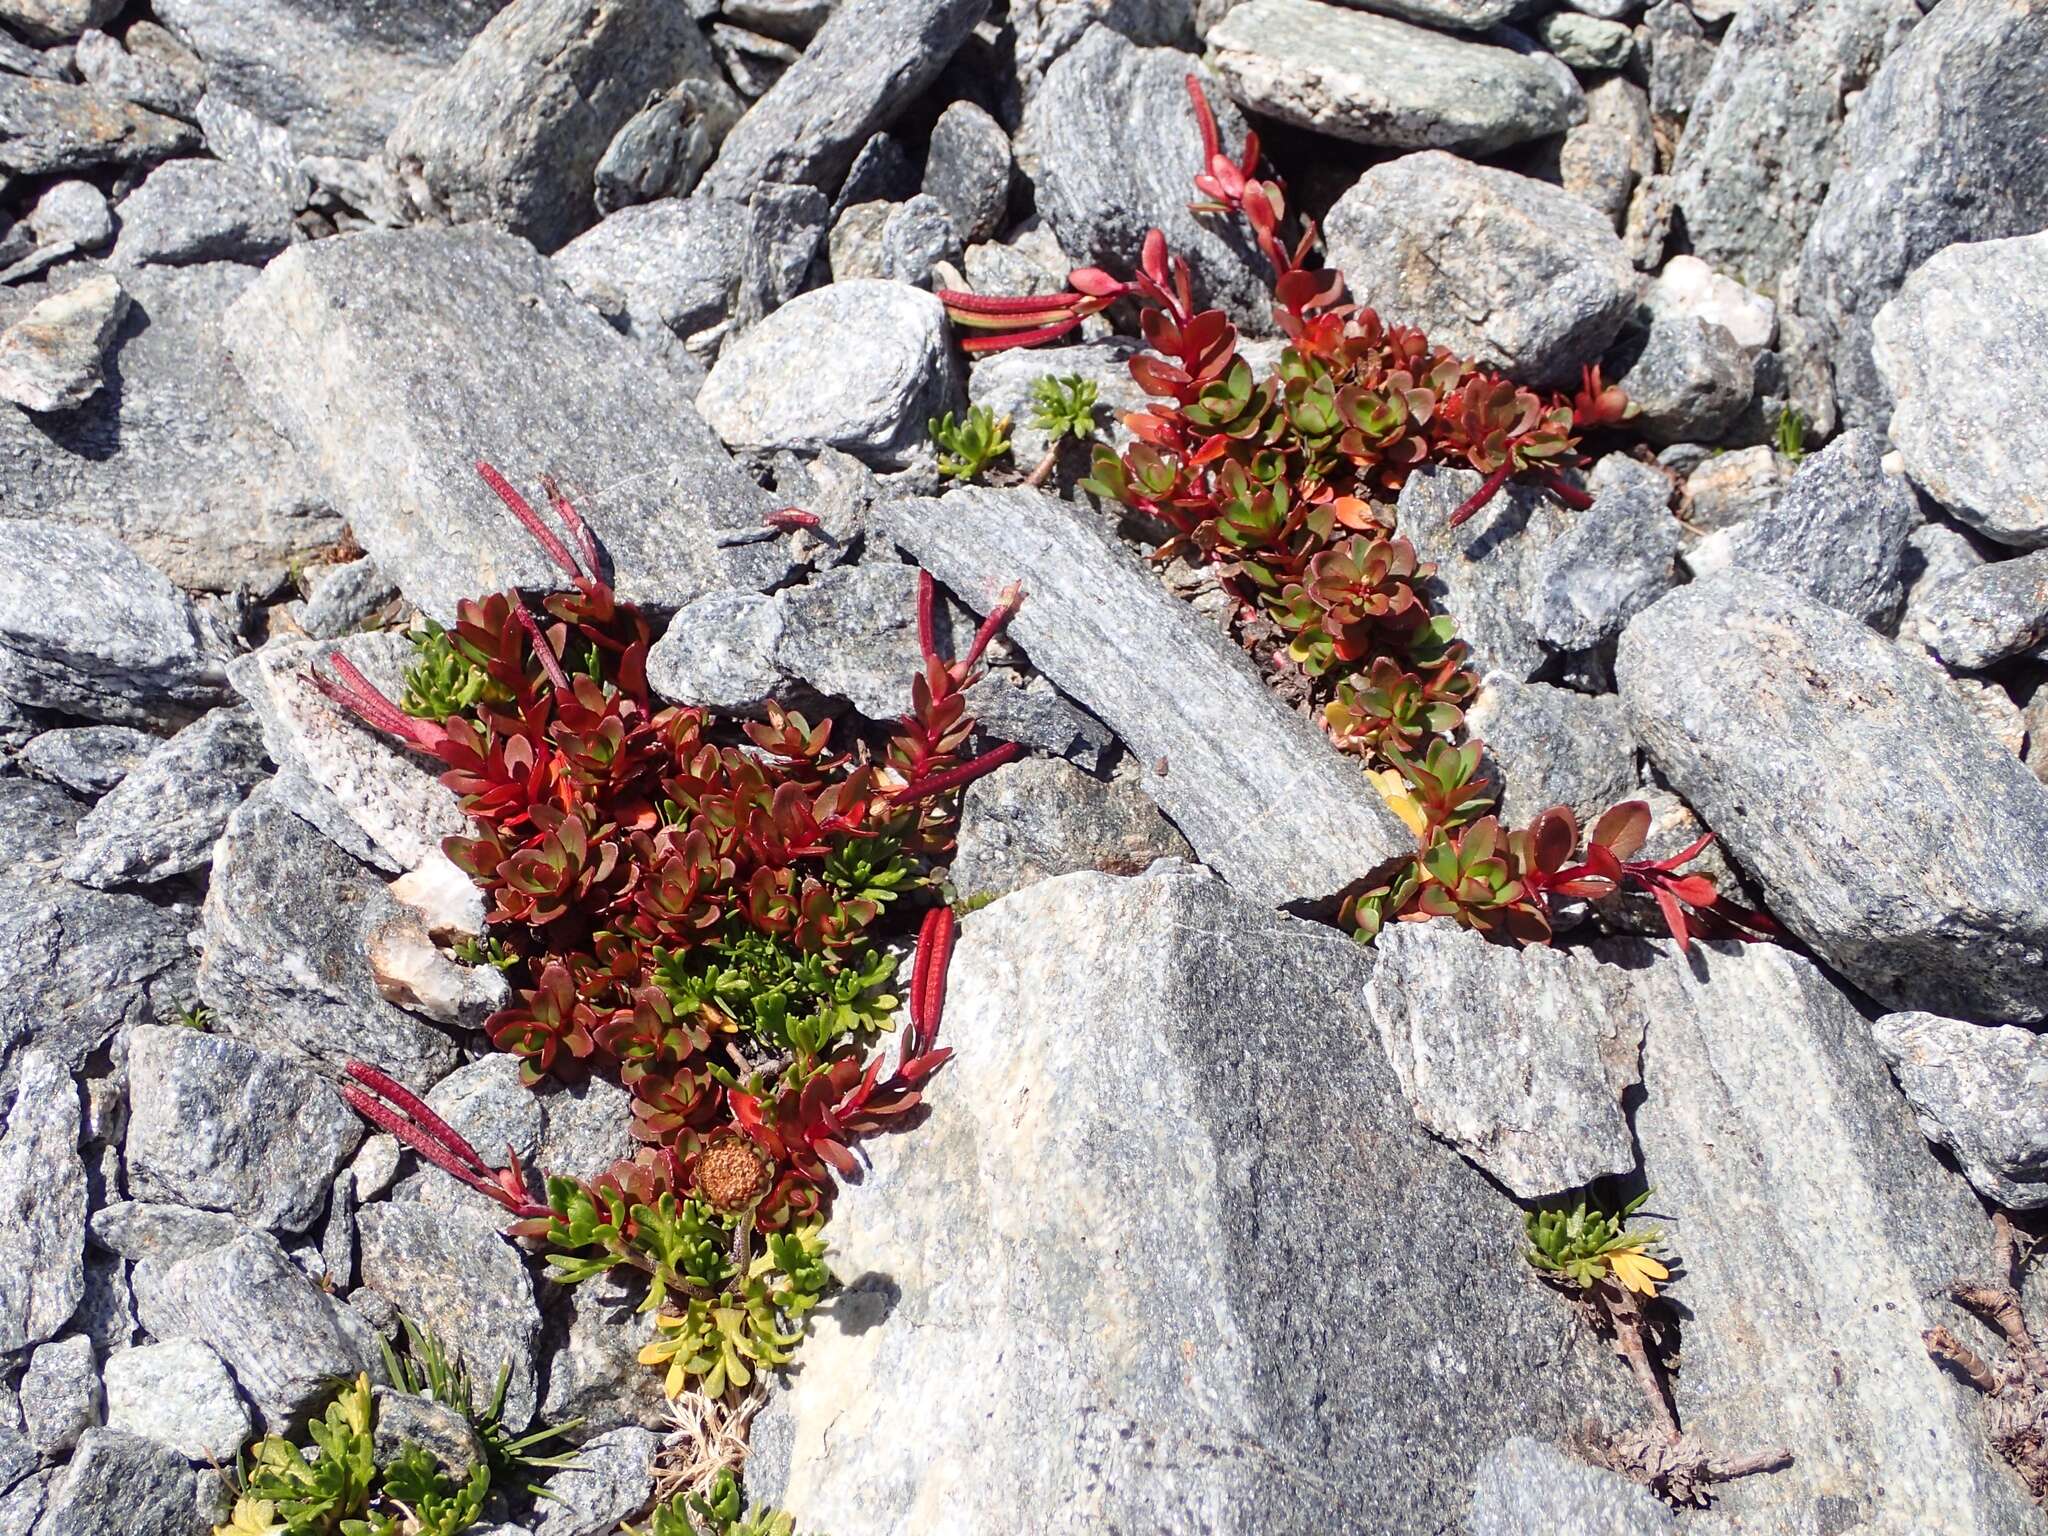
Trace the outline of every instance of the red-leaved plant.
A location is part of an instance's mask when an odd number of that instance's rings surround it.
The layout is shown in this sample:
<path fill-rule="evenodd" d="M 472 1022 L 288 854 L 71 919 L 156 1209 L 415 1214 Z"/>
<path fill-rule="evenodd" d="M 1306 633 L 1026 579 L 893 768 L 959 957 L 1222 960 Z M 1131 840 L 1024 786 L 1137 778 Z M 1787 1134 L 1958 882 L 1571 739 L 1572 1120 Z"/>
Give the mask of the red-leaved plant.
<path fill-rule="evenodd" d="M 496 1170 L 416 1096 L 370 1064 L 352 1064 L 344 1097 L 417 1154 L 519 1217 L 514 1233 L 544 1241 L 567 1281 L 624 1264 L 650 1276 L 648 1306 L 731 1293 L 733 1306 L 704 1314 L 712 1332 L 728 1311 L 754 1320 L 726 1340 L 738 1359 L 779 1360 L 777 1315 L 796 1316 L 824 1281 L 814 1223 L 837 1177 L 857 1171 L 850 1144 L 910 1112 L 949 1052 L 936 1044 L 954 914 L 934 905 L 919 925 L 907 1028 L 892 1065 L 872 1049 L 898 1007 L 892 913 L 930 891 L 929 865 L 951 847 L 959 788 L 1017 755 L 1012 744 L 968 757 L 975 726 L 963 697 L 989 644 L 1023 597 L 1011 588 L 957 661 L 938 652 L 931 577 L 920 573 L 918 623 L 923 659 L 906 712 L 880 753 L 834 751 L 829 727 L 774 706 L 736 729 L 696 708 L 660 707 L 647 687 L 648 620 L 601 579 L 597 543 L 566 497 L 548 485 L 560 533 L 488 464 L 479 474 L 563 572 L 567 588 L 539 598 L 539 616 L 516 590 L 460 604 L 455 626 L 416 637 L 444 696 L 474 701 L 440 718 L 417 718 L 386 698 L 339 652 L 315 684 L 360 719 L 438 761 L 476 830 L 443 846 L 487 897 L 488 959 L 506 969 L 516 1000 L 485 1023 L 493 1044 L 520 1057 L 530 1084 L 604 1070 L 628 1090 L 637 1152 L 593 1181 L 552 1178 L 537 1192 L 516 1159 Z M 769 1232 L 776 1283 L 744 1260 L 748 1233 Z M 670 1333 L 692 1338 L 688 1308 L 662 1317 Z M 716 1379 L 742 1383 L 746 1368 L 727 1359 Z M 772 527 L 804 526 L 803 516 L 776 513 Z M 676 1366 L 708 1377 L 716 1361 Z"/>

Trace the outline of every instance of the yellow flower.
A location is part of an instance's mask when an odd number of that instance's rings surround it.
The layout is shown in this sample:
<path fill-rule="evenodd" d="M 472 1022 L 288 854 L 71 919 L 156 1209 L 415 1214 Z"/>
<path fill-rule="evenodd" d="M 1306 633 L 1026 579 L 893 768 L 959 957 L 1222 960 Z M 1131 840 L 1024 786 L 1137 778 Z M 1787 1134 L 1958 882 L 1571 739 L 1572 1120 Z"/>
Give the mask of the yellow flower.
<path fill-rule="evenodd" d="M 1366 770 L 1366 776 L 1387 805 L 1419 840 L 1427 834 L 1427 819 L 1422 807 L 1409 791 L 1405 779 L 1396 769 Z"/>
<path fill-rule="evenodd" d="M 1611 1251 L 1605 1256 L 1616 1278 L 1628 1289 L 1652 1298 L 1657 1294 L 1656 1283 L 1669 1279 L 1669 1272 L 1666 1266 L 1636 1247 Z"/>

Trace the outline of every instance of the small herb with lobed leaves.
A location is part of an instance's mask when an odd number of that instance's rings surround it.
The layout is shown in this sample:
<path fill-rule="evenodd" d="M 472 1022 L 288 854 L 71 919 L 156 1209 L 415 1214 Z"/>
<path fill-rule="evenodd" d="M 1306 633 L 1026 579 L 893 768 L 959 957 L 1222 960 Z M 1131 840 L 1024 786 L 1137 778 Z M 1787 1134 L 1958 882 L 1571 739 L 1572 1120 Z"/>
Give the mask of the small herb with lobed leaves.
<path fill-rule="evenodd" d="M 1045 453 L 1023 481 L 1026 486 L 1039 487 L 1052 475 L 1066 441 L 1087 442 L 1096 434 L 1097 387 L 1094 381 L 1077 374 L 1058 376 L 1047 373 L 1035 381 L 1030 392 L 1032 405 L 1031 426 L 1049 435 L 1050 440 Z"/>

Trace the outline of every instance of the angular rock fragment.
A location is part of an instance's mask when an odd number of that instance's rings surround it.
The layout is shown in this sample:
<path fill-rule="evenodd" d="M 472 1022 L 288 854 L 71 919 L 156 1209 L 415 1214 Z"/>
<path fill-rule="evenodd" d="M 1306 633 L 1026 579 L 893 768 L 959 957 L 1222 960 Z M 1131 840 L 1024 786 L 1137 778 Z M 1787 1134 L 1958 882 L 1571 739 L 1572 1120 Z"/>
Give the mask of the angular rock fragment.
<path fill-rule="evenodd" d="M 427 1328 L 459 1355 L 475 1380 L 495 1382 L 501 1366 L 511 1368 L 503 1417 L 506 1427 L 516 1432 L 531 1420 L 537 1400 L 535 1357 L 541 1320 L 519 1251 L 500 1235 L 493 1219 L 469 1208 L 435 1209 L 413 1201 L 394 1200 L 366 1205 L 358 1215 L 363 1283 Z"/>
<path fill-rule="evenodd" d="M 1192 176 L 1201 164 L 1202 143 L 1185 84 L 1192 60 L 1172 49 L 1142 49 L 1109 28 L 1095 25 L 1053 65 L 1027 109 L 1015 143 L 1019 163 L 1037 186 L 1037 205 L 1069 263 L 1100 266 L 1120 274 L 1134 267 L 1149 229 L 1161 228 L 1172 251 L 1189 262 L 1198 302 L 1223 308 L 1250 335 L 1270 332 L 1270 273 L 1255 247 L 1234 221 L 1200 218 L 1188 211 Z M 1217 80 L 1209 77 L 1206 89 L 1226 151 L 1235 153 L 1242 144 L 1246 125 Z"/>
<path fill-rule="evenodd" d="M 745 104 L 723 79 L 687 76 L 665 95 L 631 117 L 615 135 L 594 169 L 594 203 L 599 215 L 609 215 L 626 207 L 672 198 L 687 198 L 699 181 L 721 142 L 745 110 Z"/>
<path fill-rule="evenodd" d="M 1889 628 L 1896 620 L 1905 596 L 1901 573 L 1908 538 L 1921 516 L 1918 499 L 1903 478 L 1884 470 L 1885 444 L 1876 432 L 1852 429 L 1800 465 L 1775 501 L 1725 534 L 1727 561 L 1736 568 L 1767 573 L 1878 628 Z"/>
<path fill-rule="evenodd" d="M 73 1457 L 51 1489 L 47 1511 L 37 1530 L 38 1536 L 103 1536 L 114 1531 L 138 1536 L 203 1536 L 209 1525 L 201 1510 L 196 1473 L 183 1457 L 152 1441 L 110 1427 L 87 1430 Z"/>
<path fill-rule="evenodd" d="M 1736 1529 L 1797 1530 L 1839 1520 L 1901 1535 L 1944 1529 L 2022 1536 L 2040 1517 L 1963 1408 L 1967 1388 L 1928 1357 L 1921 1330 L 1945 1319 L 1941 1295 L 1956 1275 L 1976 1272 L 1985 1236 L 1984 1215 L 1964 1184 L 1933 1165 L 1856 1008 L 1809 962 L 1776 945 L 1701 944 L 1682 962 L 1668 944 L 1625 940 L 1594 945 L 1596 954 L 1630 971 L 1651 1020 L 1643 1057 L 1643 1101 L 1633 1117 L 1655 1218 L 1682 1263 L 1683 1365 L 1674 1378 L 1677 1415 L 1688 1433 L 1734 1456 L 1782 1444 L 1794 1458 L 1785 1469 L 1716 1487 L 1716 1504 Z"/>
<path fill-rule="evenodd" d="M 1632 623 L 1620 642 L 1616 672 L 1631 724 L 1654 764 L 1761 885 L 1769 911 L 1878 1002 L 2004 1022 L 2033 1022 L 2048 1016 L 2048 790 L 1978 726 L 1968 705 L 1933 664 L 1773 578 L 1732 573 L 1698 581 L 1667 596 Z"/>
<path fill-rule="evenodd" d="M 1421 327 L 1434 343 L 1473 356 L 1530 386 L 1577 384 L 1579 367 L 1603 353 L 1634 304 L 1634 277 L 1624 248 L 1601 216 L 1561 189 L 1503 170 L 1475 165 L 1437 150 L 1402 157 L 1369 170 L 1332 208 L 1324 225 L 1330 262 L 1345 273 L 1353 300 L 1372 307 L 1388 322 Z"/>
<path fill-rule="evenodd" d="M 416 95 L 385 146 L 387 159 L 427 211 L 456 223 L 487 220 L 528 238 L 542 252 L 553 251 L 595 222 L 593 171 L 620 128 L 651 99 L 686 77 L 711 78 L 717 69 L 705 39 L 682 7 L 659 0 L 513 0 L 474 37 L 457 62 Z"/>
<path fill-rule="evenodd" d="M 152 1291 L 141 1291 L 143 1325 L 159 1339 L 190 1338 L 205 1343 L 227 1365 L 267 1432 L 283 1432 L 332 1394 L 334 1380 L 366 1372 L 379 1381 L 384 1375 L 373 1329 L 354 1310 L 316 1286 L 268 1233 L 250 1232 L 226 1244 L 174 1262 L 162 1270 Z"/>
<path fill-rule="evenodd" d="M 189 599 L 152 568 L 106 535 L 51 522 L 0 519 L 0 691 L 24 706 L 113 722 L 155 726 L 181 724 L 225 697 L 225 644 Z"/>
<path fill-rule="evenodd" d="M 79 821 L 76 844 L 62 867 L 65 878 L 102 889 L 128 884 L 150 884 L 205 866 L 227 819 L 263 775 L 263 747 L 253 714 L 245 708 L 221 708 L 211 712 L 155 748 Z"/>
<path fill-rule="evenodd" d="M 1512 1436 L 1485 1457 L 1476 1471 L 1472 1510 L 1465 1525 L 1466 1536 L 1610 1536 L 1625 1531 L 1634 1536 L 1678 1536 L 1680 1527 L 1673 1513 L 1655 1494 L 1614 1472 L 1593 1466 L 1569 1452 L 1525 1436 Z"/>
<path fill-rule="evenodd" d="M 731 312 L 745 254 L 746 210 L 742 205 L 708 197 L 655 201 L 615 212 L 556 252 L 553 263 L 577 293 L 628 334 L 645 338 L 660 329 L 688 343 L 699 337 L 692 350 L 706 357 L 715 354 L 719 328 Z"/>
<path fill-rule="evenodd" d="M 184 1025 L 136 1028 L 129 1036 L 130 1118 L 125 1148 L 129 1186 L 135 1195 L 232 1213 L 250 1225 L 303 1232 L 325 1208 L 330 1180 L 362 1139 L 362 1124 L 326 1080 L 285 1059 Z"/>
<path fill-rule="evenodd" d="M 163 0 L 153 8 L 164 25 L 205 63 L 209 93 L 287 130 L 297 153 L 360 157 L 376 153 L 410 104 L 462 54 L 467 43 L 503 5 L 503 0 L 452 0 L 396 7 L 325 0 Z"/>
<path fill-rule="evenodd" d="M 1950 1148 L 1971 1184 L 1989 1200 L 2013 1210 L 2033 1210 L 2048 1206 L 2048 1040 L 2036 1032 L 2014 1026 L 1984 1026 L 1921 1012 L 1887 1014 L 1872 1025 L 1873 1035 L 1912 1107 L 1927 1138 Z"/>
<path fill-rule="evenodd" d="M 765 589 L 788 574 L 788 562 L 776 542 L 721 545 L 726 534 L 758 531 L 767 499 L 731 462 L 689 402 L 686 386 L 662 361 L 618 335 L 567 290 L 545 260 L 512 236 L 469 230 L 372 231 L 295 248 L 273 262 L 230 312 L 226 326 L 229 350 L 260 406 L 325 471 L 337 505 L 367 552 L 423 611 L 450 622 L 459 600 L 514 585 L 546 591 L 565 578 L 476 475 L 474 462 L 485 459 L 533 497 L 550 472 L 578 502 L 621 598 L 668 610 L 710 588 Z M 518 359 L 517 366 L 478 367 L 479 358 Z"/>
<path fill-rule="evenodd" d="M 107 165 L 148 165 L 197 147 L 198 131 L 186 124 L 84 86 L 0 72 L 0 172 L 30 176 L 69 173 Z"/>
<path fill-rule="evenodd" d="M 156 1259 L 168 1264 L 229 1242 L 248 1229 L 245 1223 L 225 1213 L 199 1210 L 177 1204 L 124 1199 L 93 1210 L 88 1224 L 93 1242 L 109 1252 L 132 1261 Z"/>
<path fill-rule="evenodd" d="M 644 1297 L 640 1285 L 598 1275 L 574 1286 L 552 1288 L 542 1342 L 546 1373 L 539 1414 L 542 1423 L 560 1423 L 579 1417 L 593 1434 L 628 1424 L 660 1430 L 672 1422 L 659 1373 L 638 1362 L 638 1351 L 657 1335 L 653 1317 L 638 1309 Z"/>
<path fill-rule="evenodd" d="M 2030 234 L 2048 224 L 2048 134 L 2043 133 L 2041 102 L 2048 99 L 2048 14 L 2029 0 L 1988 0 L 1984 4 L 1936 9 L 1892 51 L 1860 96 L 1839 139 L 1840 161 L 1803 248 L 1799 278 L 1799 309 L 1818 326 L 1844 419 L 1851 425 L 1883 426 L 1893 395 L 1872 360 L 1872 321 L 1909 275 L 1948 245 Z M 2006 297 L 1989 287 L 1979 295 L 1994 307 Z"/>
<path fill-rule="evenodd" d="M 1207 38 L 1213 64 L 1240 106 L 1307 129 L 1368 145 L 1407 149 L 1461 149 L 1477 155 L 1562 131 L 1584 114 L 1583 98 L 1569 70 L 1518 35 L 1504 30 L 1482 44 L 1321 0 L 1250 0 L 1234 7 Z"/>
<path fill-rule="evenodd" d="M 1772 344 L 1777 332 L 1777 307 L 1770 299 L 1717 271 L 1695 256 L 1680 255 L 1669 259 L 1643 294 L 1643 304 L 1654 317 L 1687 316 L 1714 324 L 1725 330 L 1745 351 L 1752 354 Z"/>
<path fill-rule="evenodd" d="M 205 87 L 205 69 L 199 59 L 161 27 L 144 19 L 131 22 L 119 41 L 102 31 L 90 30 L 80 36 L 75 52 L 75 66 L 85 83 L 103 92 L 176 118 L 192 121 Z"/>
<path fill-rule="evenodd" d="M 949 216 L 959 240 L 969 243 L 993 238 L 1003 227 L 1011 181 L 1011 148 L 1007 133 L 985 110 L 964 99 L 948 106 L 933 127 L 923 177 L 923 191 L 936 200 Z"/>
<path fill-rule="evenodd" d="M 1876 370 L 1895 401 L 1888 432 L 1911 478 L 1955 517 L 2000 543 L 2031 549 L 2048 543 L 2048 452 L 2015 407 L 2048 386 L 2048 231 L 2019 237 L 1951 246 L 1920 265 L 1878 313 L 1872 330 Z M 1959 419 L 1971 423 L 1965 432 L 1954 429 Z"/>
<path fill-rule="evenodd" d="M 1824 0 L 1752 0 L 1742 6 L 1712 55 L 1712 66 L 1693 102 L 1674 161 L 1674 199 L 1692 250 L 1710 265 L 1753 287 L 1772 291 L 1784 270 L 1795 265 L 1839 160 L 1838 146 L 1850 98 L 1866 84 L 1879 65 L 1921 18 L 1914 0 L 1858 0 L 1844 5 Z"/>
<path fill-rule="evenodd" d="M 959 384 L 942 305 L 937 299 L 904 283 L 861 280 L 835 283 L 795 298 L 725 345 L 696 399 L 705 420 L 732 448 L 839 448 L 878 468 L 899 468 L 928 443 L 926 422 L 957 399 Z"/>
<path fill-rule="evenodd" d="M 1545 646 L 1564 651 L 1585 650 L 1615 638 L 1634 615 L 1676 584 L 1674 562 L 1684 531 L 1667 510 L 1672 488 L 1668 476 L 1623 454 L 1608 454 L 1595 465 L 1586 482 L 1595 500 L 1532 558 L 1526 573 L 1523 608 L 1536 638 Z"/>
<path fill-rule="evenodd" d="M 83 1433 L 100 1425 L 102 1414 L 101 1379 L 91 1340 L 79 1333 L 39 1345 L 31 1354 L 20 1381 L 21 1404 L 29 1443 L 48 1460 L 70 1453 Z"/>
<path fill-rule="evenodd" d="M 221 346 L 221 315 L 257 274 L 231 262 L 181 268 L 139 268 L 121 274 L 132 303 L 112 346 L 109 384 L 82 407 L 32 424 L 12 411 L 0 411 L 0 513 L 69 523 L 110 533 L 179 585 L 190 589 L 273 591 L 296 560 L 334 541 L 341 526 L 308 463 L 260 416 Z"/>
<path fill-rule="evenodd" d="M 204 912 L 204 948 L 198 976 L 199 992 L 228 1034 L 263 1046 L 286 1050 L 335 1070 L 360 1057 L 422 1092 L 455 1065 L 455 1045 L 446 1034 L 381 996 L 368 952 L 376 938 L 389 932 L 425 934 L 420 918 L 394 901 L 375 878 L 278 802 L 272 787 L 266 785 L 234 813 L 217 849 Z M 280 892 L 320 892 L 319 901 L 280 902 Z"/>
<path fill-rule="evenodd" d="M 367 634 L 339 641 L 272 644 L 233 663 L 229 679 L 256 713 L 267 754 L 281 769 L 273 790 L 344 848 L 403 872 L 436 858 L 445 837 L 467 833 L 468 824 L 453 793 L 438 781 L 437 766 L 365 726 L 313 686 L 315 675 L 332 675 L 332 657 L 342 655 L 390 699 L 403 698 L 403 674 L 416 652 L 400 634 Z"/>
<path fill-rule="evenodd" d="M 13 1101 L 0 1134 L 0 1246 L 11 1258 L 0 1270 L 0 1352 L 15 1352 L 54 1337 L 71 1317 L 83 1296 L 87 1176 L 78 1154 L 80 1115 L 78 1092 L 64 1064 L 49 1053 L 30 1048 L 14 1070 Z"/>
<path fill-rule="evenodd" d="M 549 1497 L 540 1504 L 534 1536 L 603 1536 L 614 1529 L 620 1520 L 646 1505 L 653 1489 L 655 1456 L 663 1439 L 645 1427 L 625 1426 L 589 1438 L 578 1449 L 578 1466 L 557 1472 L 546 1481 Z"/>
<path fill-rule="evenodd" d="M 842 0 L 801 56 L 751 108 L 727 137 L 701 186 L 712 194 L 744 201 L 757 185 L 768 181 L 833 189 L 846 174 L 860 148 L 934 81 L 984 13 L 983 0 Z"/>
<path fill-rule="evenodd" d="M 1630 1173 L 1637 1161 L 1623 1099 L 1639 1081 L 1645 1014 L 1632 992 L 1627 973 L 1582 951 L 1505 947 L 1451 923 L 1391 924 L 1380 936 L 1366 1003 L 1396 1078 L 1418 1120 L 1524 1200 L 1560 1194 L 1602 1177 Z"/>
<path fill-rule="evenodd" d="M 1985 668 L 2011 657 L 2048 648 L 2048 549 L 1987 564 L 1931 587 L 1915 610 L 1912 635 L 1952 668 Z"/>
<path fill-rule="evenodd" d="M 1609 807 L 1630 797 L 1635 787 L 1634 743 L 1618 700 L 1611 695 L 1585 694 L 1543 683 L 1522 683 L 1497 674 L 1486 677 L 1475 700 L 1465 711 L 1468 739 L 1483 739 L 1487 758 L 1501 776 L 1500 817 L 1505 826 L 1520 827 L 1552 805 L 1565 804 L 1573 810 L 1581 826 L 1588 826 Z"/>
<path fill-rule="evenodd" d="M 1449 518 L 1482 484 L 1476 471 L 1427 464 L 1409 476 L 1398 497 L 1396 521 L 1399 534 L 1413 545 L 1419 559 L 1437 566 L 1428 588 L 1438 611 L 1449 614 L 1482 676 L 1497 672 L 1519 682 L 1534 677 L 1546 658 L 1530 614 L 1536 605 L 1533 581 L 1548 570 L 1551 548 L 1564 532 L 1567 516 L 1549 492 L 1537 486 L 1509 484 L 1489 505 L 1464 524 L 1452 528 Z"/>
<path fill-rule="evenodd" d="M 1034 491 L 965 489 L 937 499 L 896 502 L 876 510 L 880 529 L 971 607 L 986 608 L 1014 580 L 1030 595 L 1006 631 L 1048 679 L 1110 726 L 1147 768 L 1143 786 L 1203 859 L 1242 892 L 1269 905 L 1323 901 L 1412 846 L 1412 839 L 1357 771 L 1306 721 L 1279 702 L 1235 645 L 1161 586 L 1093 517 Z M 1156 707 L 1167 696 L 1177 701 L 1170 711 Z"/>
<path fill-rule="evenodd" d="M 102 273 L 42 301 L 0 334 L 0 397 L 31 412 L 46 413 L 68 410 L 84 404 L 104 386 L 107 352 L 129 304 L 125 293 L 114 275 Z"/>
<path fill-rule="evenodd" d="M 0 19 L 33 43 L 47 47 L 71 42 L 87 31 L 113 19 L 121 10 L 121 0 L 0 0 Z"/>
<path fill-rule="evenodd" d="M 1613 375 L 1639 413 L 1631 424 L 1653 443 L 1713 442 L 1725 435 L 1750 403 L 1755 389 L 1754 369 L 1749 356 L 1726 328 L 1694 316 L 1668 315 L 1655 318 L 1637 345 L 1622 349 L 1630 360 Z"/>
<path fill-rule="evenodd" d="M 159 744 L 156 737 L 128 726 L 105 725 L 68 727 L 44 731 L 23 746 L 16 761 L 30 775 L 63 786 L 82 796 L 97 798 L 110 792 Z"/>
<path fill-rule="evenodd" d="M 1089 868 L 1116 874 L 1138 874 L 1159 858 L 1191 858 L 1187 843 L 1143 793 L 1138 766 L 1106 782 L 1059 760 L 1031 759 L 1006 765 L 968 787 L 963 803 L 960 833 L 951 868 L 951 883 L 961 898 L 994 897 L 1056 875 Z"/>
<path fill-rule="evenodd" d="M 990 1530 L 1059 1529 L 1074 1520 L 1177 1536 L 1239 1527 L 1253 1477 L 1261 1533 L 1456 1529 L 1470 1501 L 1473 1469 L 1488 1448 L 1513 1432 L 1562 1439 L 1586 1412 L 1628 1412 L 1625 1375 L 1593 1350 L 1560 1352 L 1558 1304 L 1533 1285 L 1490 1281 L 1521 1264 L 1518 1214 L 1476 1173 L 1418 1129 L 1377 1050 L 1362 998 L 1374 959 L 1333 931 L 1275 918 L 1206 873 L 1183 868 L 1132 879 L 1073 873 L 1014 894 L 966 919 L 950 976 L 946 1024 L 957 1073 L 914 1137 L 876 1139 L 863 1180 L 840 1192 L 833 1261 L 848 1288 L 817 1316 L 801 1369 L 781 1383 L 754 1424 L 749 1491 L 838 1536 L 930 1536 L 958 1530 L 959 1489 L 973 1486 L 977 1526 Z M 1255 1050 L 1229 1022 L 1260 1020 Z M 944 1255 L 977 1253 L 971 1278 Z"/>
<path fill-rule="evenodd" d="M 152 1439 L 195 1462 L 228 1462 L 252 1433 L 251 1418 L 218 1354 L 196 1339 L 179 1338 L 125 1350 L 109 1358 L 104 1372 L 108 1426 Z"/>
<path fill-rule="evenodd" d="M 249 169 L 218 161 L 180 160 L 159 167 L 119 205 L 120 233 L 111 258 L 117 265 L 180 264 L 226 261 L 261 264 L 292 242 L 291 210 L 268 183 Z"/>

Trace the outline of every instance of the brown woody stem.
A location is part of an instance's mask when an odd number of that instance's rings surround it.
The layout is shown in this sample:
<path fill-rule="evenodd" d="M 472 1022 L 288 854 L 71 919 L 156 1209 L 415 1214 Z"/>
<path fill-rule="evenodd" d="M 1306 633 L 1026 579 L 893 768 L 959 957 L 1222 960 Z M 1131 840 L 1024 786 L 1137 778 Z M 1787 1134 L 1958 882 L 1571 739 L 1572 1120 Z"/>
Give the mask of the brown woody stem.
<path fill-rule="evenodd" d="M 1976 1389 L 1987 1395 L 1997 1395 L 2002 1387 L 1988 1365 L 1978 1354 L 1960 1341 L 1946 1327 L 1938 1326 L 1922 1332 L 1923 1342 L 1930 1356 L 1951 1366 Z"/>
<path fill-rule="evenodd" d="M 1023 480 L 1022 485 L 1029 488 L 1040 488 L 1050 476 L 1057 464 L 1062 440 L 1056 438 L 1039 461 Z"/>

